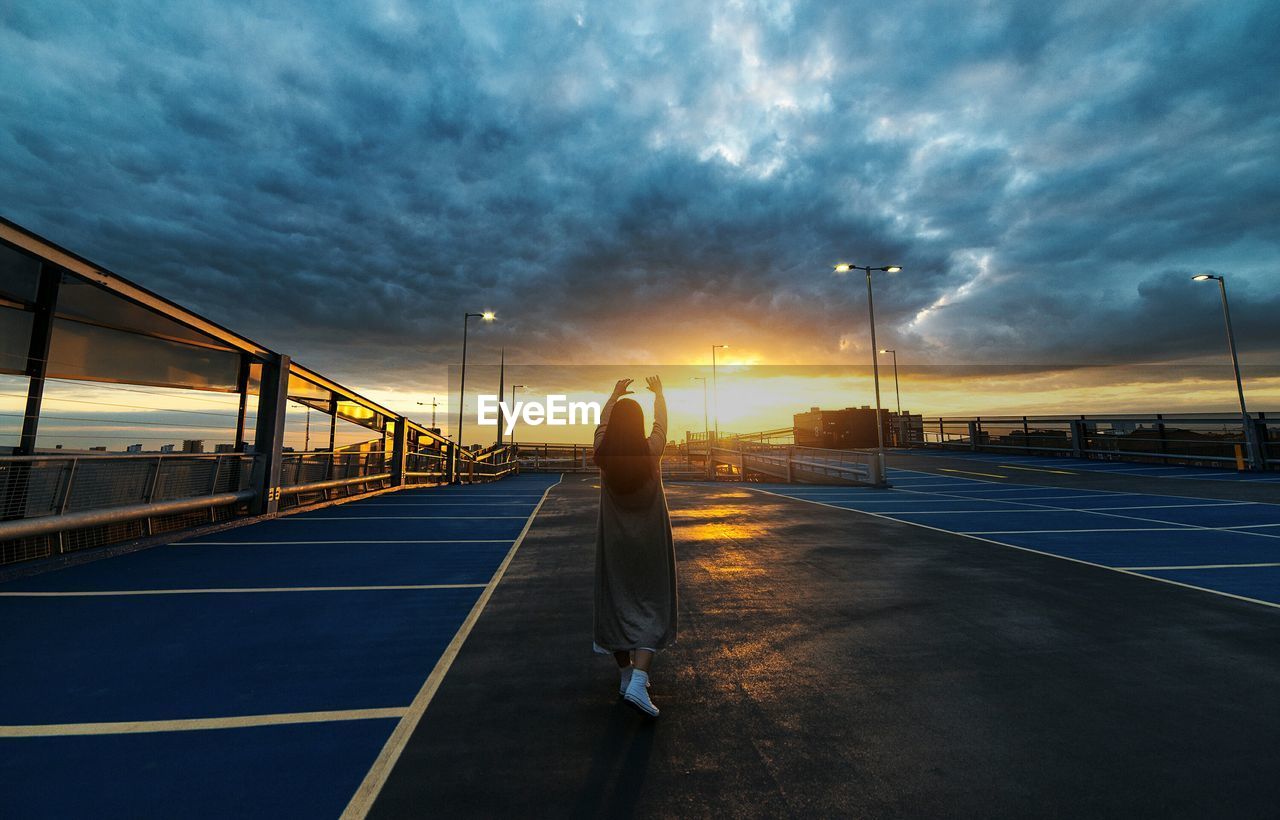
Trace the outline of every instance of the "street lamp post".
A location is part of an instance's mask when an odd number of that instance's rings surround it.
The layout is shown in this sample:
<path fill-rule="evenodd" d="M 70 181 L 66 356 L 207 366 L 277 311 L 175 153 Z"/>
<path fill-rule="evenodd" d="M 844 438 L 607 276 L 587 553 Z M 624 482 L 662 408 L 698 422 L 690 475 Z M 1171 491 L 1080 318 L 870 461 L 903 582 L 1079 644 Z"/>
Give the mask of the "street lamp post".
<path fill-rule="evenodd" d="M 901 406 L 897 363 L 896 358 L 896 349 L 880 349 L 879 354 L 891 354 L 893 359 L 893 365 L 897 413 L 896 415 L 899 432 L 904 429 Z M 905 440 L 905 435 L 901 436 Z"/>
<path fill-rule="evenodd" d="M 720 436 L 718 422 L 718 385 L 716 373 L 716 349 L 726 349 L 730 346 L 726 344 L 711 345 L 713 375 L 712 378 L 712 392 L 715 409 L 714 419 L 715 425 L 715 440 L 718 444 L 719 436 Z"/>
<path fill-rule="evenodd" d="M 895 385 L 895 392 L 897 412 L 900 419 L 902 413 L 901 409 L 900 394 L 898 376 L 898 371 L 896 357 L 896 349 L 880 349 L 879 354 L 892 354 Z"/>
<path fill-rule="evenodd" d="M 1239 405 L 1246 442 L 1250 452 L 1250 461 L 1256 465 L 1258 460 L 1255 432 L 1247 410 L 1236 346 L 1230 314 L 1224 276 L 1207 273 L 1202 273 L 1191 277 L 1195 281 L 1217 280 L 1219 286 L 1230 353 L 1233 366 Z"/>
<path fill-rule="evenodd" d="M 512 412 L 514 413 L 515 403 L 515 393 L 517 389 L 524 389 L 528 386 L 521 384 L 514 384 L 511 388 L 511 402 L 510 407 L 512 408 Z M 512 425 L 511 444 L 514 445 L 514 438 L 515 424 L 513 421 Z"/>
<path fill-rule="evenodd" d="M 879 486 L 886 486 L 886 465 L 881 416 L 882 416 L 878 370 L 878 358 L 876 345 L 871 272 L 876 271 L 895 273 L 902 269 L 898 266 L 867 267 L 849 263 L 843 263 L 833 266 L 836 273 L 846 273 L 852 270 L 861 270 L 865 272 L 866 278 L 873 370 L 873 377 L 876 407 L 877 457 L 880 476 Z"/>
<path fill-rule="evenodd" d="M 707 377 L 692 377 L 692 380 L 701 381 L 704 389 L 704 445 L 706 449 L 704 455 L 704 465 L 709 475 L 711 470 L 711 454 L 710 450 L 711 446 L 708 416 L 707 381 Z"/>
<path fill-rule="evenodd" d="M 470 317 L 480 318 L 486 321 L 493 321 L 495 317 L 494 312 L 486 311 L 482 313 L 474 313 L 468 312 L 464 314 L 464 334 L 462 354 L 462 362 L 460 378 L 460 395 L 458 416 L 457 439 L 455 451 L 463 446 L 466 359 L 467 343 L 467 331 Z M 455 484 L 459 480 L 455 469 Z"/>

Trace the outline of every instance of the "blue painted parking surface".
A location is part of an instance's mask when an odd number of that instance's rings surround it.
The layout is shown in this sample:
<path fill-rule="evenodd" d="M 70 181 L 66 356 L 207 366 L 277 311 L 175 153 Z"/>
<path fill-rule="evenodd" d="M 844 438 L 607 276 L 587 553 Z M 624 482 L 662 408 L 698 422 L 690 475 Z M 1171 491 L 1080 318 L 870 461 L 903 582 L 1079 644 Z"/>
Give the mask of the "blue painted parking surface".
<path fill-rule="evenodd" d="M 233 818 L 244 817 L 309 818 L 337 817 L 397 723 L 396 718 L 234 729 L 0 739 L 0 770 L 4 771 L 0 816 L 18 818 Z"/>
<path fill-rule="evenodd" d="M 1280 504 L 1014 484 L 910 470 L 890 469 L 891 489 L 775 484 L 753 485 L 772 493 L 936 529 L 1160 579 L 1270 605 L 1280 605 Z"/>
<path fill-rule="evenodd" d="M 1280 472 L 1274 471 L 1264 472 L 1238 471 L 1229 465 L 1217 468 L 1154 464 L 1145 464 L 1140 462 L 1015 454 L 1005 454 L 946 449 L 912 449 L 896 451 L 910 456 L 931 456 L 968 459 L 990 465 L 1012 465 L 1016 467 L 1061 470 L 1076 473 L 1103 473 L 1171 479 L 1188 479 L 1222 481 L 1241 481 L 1271 483 L 1280 483 Z"/>
<path fill-rule="evenodd" d="M 0 584 L 0 657 L 7 659 L 0 680 L 0 782 L 6 783 L 0 815 L 17 817 L 268 816 L 338 816 L 557 476 L 532 475 L 485 485 L 401 491 Z"/>

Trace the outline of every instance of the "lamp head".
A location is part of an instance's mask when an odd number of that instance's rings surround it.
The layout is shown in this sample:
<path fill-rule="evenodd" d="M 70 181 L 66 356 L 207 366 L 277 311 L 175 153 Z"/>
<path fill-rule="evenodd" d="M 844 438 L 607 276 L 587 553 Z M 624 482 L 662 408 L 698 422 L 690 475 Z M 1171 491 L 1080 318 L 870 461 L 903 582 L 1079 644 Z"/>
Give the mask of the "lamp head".
<path fill-rule="evenodd" d="M 481 314 L 481 318 L 486 321 L 492 321 L 496 318 L 494 312 L 490 311 L 486 311 Z"/>
<path fill-rule="evenodd" d="M 840 263 L 835 265 L 834 266 L 834 271 L 838 273 L 845 273 L 849 272 L 852 268 L 851 264 L 845 263 Z"/>
<path fill-rule="evenodd" d="M 1206 273 L 1203 273 L 1192 276 L 1193 281 L 1205 281 L 1219 278 L 1219 277 Z"/>
<path fill-rule="evenodd" d="M 901 266 L 888 266 L 882 269 L 890 273 L 895 273 L 901 271 Z"/>

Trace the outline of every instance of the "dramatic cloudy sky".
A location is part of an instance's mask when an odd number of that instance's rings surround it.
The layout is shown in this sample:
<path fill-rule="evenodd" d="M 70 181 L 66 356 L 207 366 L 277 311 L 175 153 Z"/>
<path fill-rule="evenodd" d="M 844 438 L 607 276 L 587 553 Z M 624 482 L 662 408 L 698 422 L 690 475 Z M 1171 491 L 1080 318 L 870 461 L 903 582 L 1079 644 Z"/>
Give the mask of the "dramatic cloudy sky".
<path fill-rule="evenodd" d="M 1247 365 L 1280 364 L 1280 17 L 1273 2 L 629 2 L 71 3 L 51 0 L 0 5 L 0 213 L 353 386 L 412 391 L 433 365 L 457 361 L 462 311 L 493 308 L 502 321 L 472 335 L 475 354 L 488 359 L 500 344 L 519 362 L 699 362 L 712 342 L 730 342 L 741 362 L 832 365 L 867 361 L 863 284 L 831 275 L 831 262 L 900 263 L 903 273 L 879 281 L 876 304 L 881 341 L 914 362 L 972 364 L 1222 361 L 1225 347 L 1216 289 L 1188 278 L 1206 268 L 1228 274 L 1242 355 Z"/>

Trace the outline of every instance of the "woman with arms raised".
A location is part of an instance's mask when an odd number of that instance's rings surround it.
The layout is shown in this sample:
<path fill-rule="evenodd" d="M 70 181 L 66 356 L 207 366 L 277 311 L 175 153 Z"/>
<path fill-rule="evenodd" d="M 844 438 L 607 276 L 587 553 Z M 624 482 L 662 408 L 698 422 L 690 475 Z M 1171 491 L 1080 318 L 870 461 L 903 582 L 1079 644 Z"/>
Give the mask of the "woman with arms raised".
<path fill-rule="evenodd" d="M 672 530 L 661 479 L 660 462 L 666 439 L 666 407 L 659 376 L 648 377 L 647 386 L 655 394 L 654 409 L 655 419 L 651 434 L 645 436 L 643 410 L 637 402 L 626 398 L 631 379 L 619 380 L 601 415 L 601 421 L 595 433 L 595 459 L 602 475 L 597 539 L 594 636 L 596 650 L 613 654 L 620 670 L 620 693 L 626 702 L 652 718 L 660 713 L 648 694 L 649 674 L 654 654 L 675 641 L 677 615 L 676 566 Z"/>

